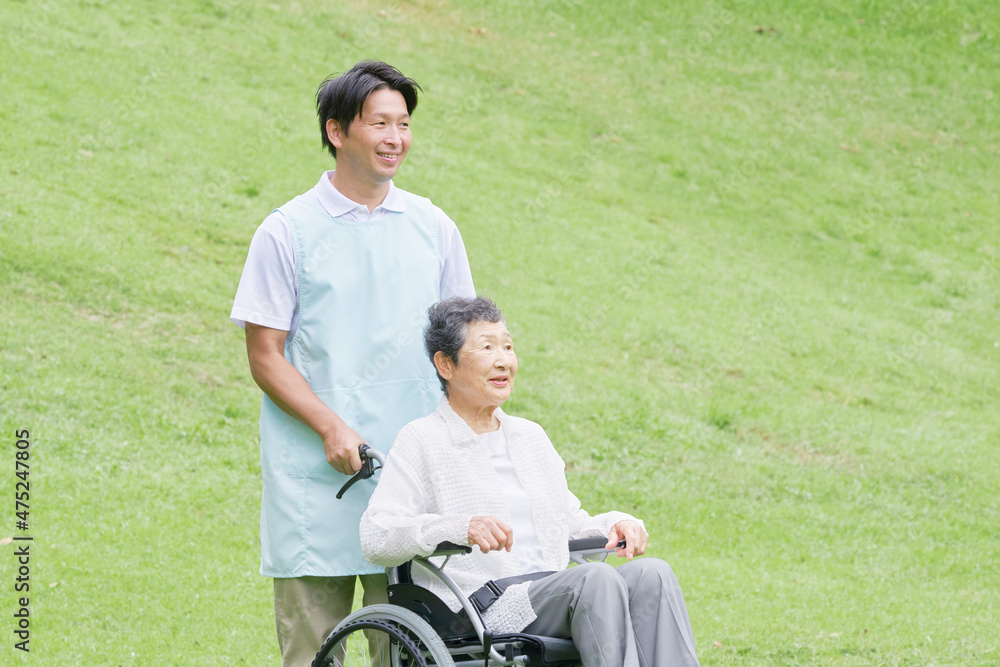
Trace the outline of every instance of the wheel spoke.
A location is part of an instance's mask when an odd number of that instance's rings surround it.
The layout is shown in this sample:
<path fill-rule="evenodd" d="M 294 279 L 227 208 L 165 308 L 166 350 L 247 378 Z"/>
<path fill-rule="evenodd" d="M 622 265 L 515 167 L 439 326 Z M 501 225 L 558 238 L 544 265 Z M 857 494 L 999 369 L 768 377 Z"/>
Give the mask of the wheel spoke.
<path fill-rule="evenodd" d="M 313 663 L 314 667 L 329 665 L 336 667 L 361 667 L 365 666 L 390 667 L 455 667 L 450 653 L 441 639 L 426 621 L 410 611 L 393 605 L 377 604 L 359 610 L 344 620 L 323 644 Z"/>
<path fill-rule="evenodd" d="M 414 641 L 402 630 L 392 622 L 380 620 L 361 620 L 349 624 L 327 639 L 317 657 L 329 659 L 335 667 L 361 667 L 365 666 L 386 667 L 426 667 L 426 661 Z"/>

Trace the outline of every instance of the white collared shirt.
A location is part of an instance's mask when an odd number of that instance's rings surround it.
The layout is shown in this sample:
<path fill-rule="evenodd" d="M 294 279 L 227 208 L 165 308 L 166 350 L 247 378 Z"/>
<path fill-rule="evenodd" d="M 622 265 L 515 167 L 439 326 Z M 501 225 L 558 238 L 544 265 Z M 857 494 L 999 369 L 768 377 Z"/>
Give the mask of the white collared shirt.
<path fill-rule="evenodd" d="M 514 538 L 514 546 L 519 556 L 523 573 L 547 571 L 549 567 L 543 557 L 535 527 L 528 495 L 516 473 L 510 454 L 506 435 L 502 429 L 496 431 L 479 434 L 477 439 L 489 456 L 492 464 L 500 480 L 509 514 Z"/>
<path fill-rule="evenodd" d="M 254 234 L 229 319 L 242 328 L 247 322 L 289 332 L 288 341 L 293 337 L 298 325 L 298 277 L 294 247 L 290 228 L 284 216 L 277 210 L 267 217 Z M 442 210 L 435 206 L 440 260 L 440 291 L 442 300 L 453 296 L 474 297 L 475 293 L 465 247 L 458 228 Z M 376 221 L 387 213 L 405 210 L 404 197 L 390 180 L 389 190 L 383 202 L 370 213 L 367 206 L 353 201 L 338 191 L 330 181 L 333 171 L 326 171 L 316 185 L 302 196 L 319 205 L 333 217 L 342 218 L 355 222 Z"/>

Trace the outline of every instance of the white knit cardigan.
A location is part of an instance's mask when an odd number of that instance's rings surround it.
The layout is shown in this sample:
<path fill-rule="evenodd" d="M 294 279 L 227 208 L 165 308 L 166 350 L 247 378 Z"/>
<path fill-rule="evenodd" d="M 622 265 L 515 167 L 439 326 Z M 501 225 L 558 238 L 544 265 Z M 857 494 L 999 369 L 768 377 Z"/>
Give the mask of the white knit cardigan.
<path fill-rule="evenodd" d="M 437 411 L 404 427 L 397 436 L 360 525 L 361 549 L 367 561 L 388 567 L 399 565 L 417 555 L 428 556 L 441 541 L 468 545 L 468 526 L 472 516 L 493 516 L 511 523 L 499 477 L 472 429 L 443 399 Z M 619 511 L 590 516 L 567 486 L 562 460 L 538 423 L 507 415 L 499 408 L 495 411 L 507 440 L 513 467 L 528 497 L 543 559 L 551 570 L 562 570 L 569 564 L 568 539 L 607 535 L 616 522 L 635 518 Z M 487 581 L 522 574 L 516 533 L 512 552 L 494 551 L 484 554 L 476 547 L 471 554 L 451 558 L 445 570 L 467 596 Z M 527 597 L 527 583 L 510 587 L 486 614 L 487 625 L 496 633 L 519 631 L 536 618 Z M 430 589 L 456 611 L 461 605 L 452 593 L 434 577 L 415 566 L 414 581 Z"/>

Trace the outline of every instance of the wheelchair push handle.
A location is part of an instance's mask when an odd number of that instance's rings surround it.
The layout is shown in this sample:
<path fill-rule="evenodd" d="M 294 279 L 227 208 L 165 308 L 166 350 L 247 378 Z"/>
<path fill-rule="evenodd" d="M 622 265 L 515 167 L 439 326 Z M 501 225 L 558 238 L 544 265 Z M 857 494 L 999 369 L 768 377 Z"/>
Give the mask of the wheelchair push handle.
<path fill-rule="evenodd" d="M 371 478 L 377 470 L 381 468 L 384 463 L 385 457 L 382 453 L 366 444 L 362 443 L 359 447 L 359 453 L 362 463 L 360 470 L 351 477 L 337 493 L 336 498 L 341 499 L 345 492 L 358 481 Z"/>

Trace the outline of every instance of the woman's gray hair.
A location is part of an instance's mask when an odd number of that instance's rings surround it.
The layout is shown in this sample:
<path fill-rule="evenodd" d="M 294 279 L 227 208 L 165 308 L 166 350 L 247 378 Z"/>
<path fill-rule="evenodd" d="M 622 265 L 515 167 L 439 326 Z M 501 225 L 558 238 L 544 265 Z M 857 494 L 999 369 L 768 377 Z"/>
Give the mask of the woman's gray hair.
<path fill-rule="evenodd" d="M 490 298 L 480 296 L 475 298 L 455 297 L 443 300 L 430 307 L 428 311 L 429 321 L 424 330 L 424 339 L 425 349 L 432 363 L 436 353 L 440 351 L 457 365 L 459 361 L 459 352 L 467 339 L 469 325 L 476 322 L 486 322 L 495 323 L 504 321 L 501 311 Z M 437 373 L 443 390 L 447 395 L 447 381 Z"/>

